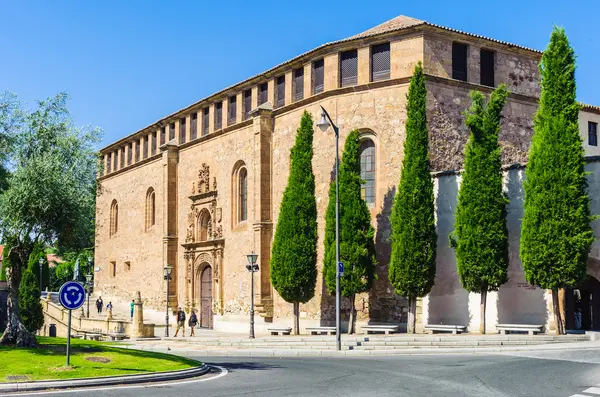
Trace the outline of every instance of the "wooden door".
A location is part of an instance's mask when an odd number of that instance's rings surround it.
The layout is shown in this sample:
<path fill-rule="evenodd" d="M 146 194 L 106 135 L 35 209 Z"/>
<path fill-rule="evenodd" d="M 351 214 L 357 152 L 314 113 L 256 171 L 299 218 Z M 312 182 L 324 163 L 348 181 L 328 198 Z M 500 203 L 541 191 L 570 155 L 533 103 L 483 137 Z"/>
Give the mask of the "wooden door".
<path fill-rule="evenodd" d="M 200 325 L 201 327 L 212 328 L 213 323 L 212 302 L 212 269 L 210 266 L 206 266 L 201 274 L 201 308 Z"/>

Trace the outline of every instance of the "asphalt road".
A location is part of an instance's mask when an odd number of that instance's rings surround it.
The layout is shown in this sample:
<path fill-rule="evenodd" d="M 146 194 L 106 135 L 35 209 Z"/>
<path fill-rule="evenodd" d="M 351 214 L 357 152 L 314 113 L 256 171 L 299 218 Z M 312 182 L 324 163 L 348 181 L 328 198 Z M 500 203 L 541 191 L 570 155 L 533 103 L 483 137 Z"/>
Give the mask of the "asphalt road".
<path fill-rule="evenodd" d="M 376 397 L 391 396 L 490 396 L 523 396 L 566 397 L 576 395 L 599 396 L 589 391 L 583 394 L 586 389 L 600 384 L 600 349 L 590 349 L 585 351 L 526 352 L 521 355 L 440 355 L 369 357 L 317 358 L 257 358 L 231 357 L 199 358 L 210 364 L 226 368 L 224 372 L 215 369 L 212 374 L 197 380 L 157 386 L 140 386 L 94 390 L 43 392 L 43 395 L 101 397 L 123 396 L 128 397 L 147 396 L 151 397 L 226 396 L 370 396 Z M 42 395 L 41 393 L 30 393 L 22 395 Z"/>

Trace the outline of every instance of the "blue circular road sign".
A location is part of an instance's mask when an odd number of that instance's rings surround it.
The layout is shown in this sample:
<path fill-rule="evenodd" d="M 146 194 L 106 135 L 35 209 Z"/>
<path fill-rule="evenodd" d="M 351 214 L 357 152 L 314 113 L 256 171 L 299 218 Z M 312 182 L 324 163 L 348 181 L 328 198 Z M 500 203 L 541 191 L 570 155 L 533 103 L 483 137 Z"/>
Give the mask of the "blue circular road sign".
<path fill-rule="evenodd" d="M 73 310 L 77 309 L 82 306 L 85 300 L 86 295 L 85 291 L 83 287 L 80 283 L 73 281 L 69 281 L 62 285 L 59 292 L 59 296 L 60 302 L 65 309 Z"/>

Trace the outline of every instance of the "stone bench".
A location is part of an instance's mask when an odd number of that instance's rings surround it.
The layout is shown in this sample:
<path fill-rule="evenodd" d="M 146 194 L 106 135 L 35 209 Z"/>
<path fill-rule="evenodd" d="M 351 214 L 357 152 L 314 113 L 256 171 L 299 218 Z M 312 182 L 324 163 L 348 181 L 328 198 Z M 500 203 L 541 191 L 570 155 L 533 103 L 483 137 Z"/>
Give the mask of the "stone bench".
<path fill-rule="evenodd" d="M 127 336 L 126 334 L 122 333 L 109 333 L 107 336 L 113 341 L 118 340 L 122 340 L 126 338 Z"/>
<path fill-rule="evenodd" d="M 429 331 L 433 334 L 437 332 L 451 332 L 452 334 L 456 334 L 466 332 L 466 326 L 460 325 L 426 325 L 425 324 L 424 329 Z"/>
<path fill-rule="evenodd" d="M 538 333 L 542 332 L 543 325 L 522 324 L 497 324 L 496 327 L 500 334 L 507 334 L 511 332 L 526 332 L 530 335 L 534 335 Z"/>
<path fill-rule="evenodd" d="M 399 332 L 399 326 L 395 325 L 366 325 L 361 327 L 363 331 L 367 334 L 378 333 L 382 332 L 386 334 L 395 333 Z"/>
<path fill-rule="evenodd" d="M 102 336 L 102 334 L 94 333 L 86 333 L 85 338 L 85 339 L 99 341 Z"/>
<path fill-rule="evenodd" d="M 336 334 L 336 327 L 309 327 L 305 329 L 312 335 L 325 335 L 329 334 L 334 335 Z"/>
<path fill-rule="evenodd" d="M 280 332 L 283 335 L 290 335 L 292 328 L 288 327 L 271 327 L 266 329 L 272 334 L 270 335 L 279 335 Z"/>

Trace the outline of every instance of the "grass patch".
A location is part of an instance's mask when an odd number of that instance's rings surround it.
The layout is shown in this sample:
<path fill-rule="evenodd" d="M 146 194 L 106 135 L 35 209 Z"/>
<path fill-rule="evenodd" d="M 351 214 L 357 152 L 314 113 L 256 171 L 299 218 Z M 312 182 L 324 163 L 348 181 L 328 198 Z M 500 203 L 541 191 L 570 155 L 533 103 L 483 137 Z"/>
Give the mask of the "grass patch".
<path fill-rule="evenodd" d="M 112 343 L 71 339 L 71 347 L 70 366 L 66 368 L 66 338 L 37 337 L 40 347 L 32 349 L 20 349 L 0 346 L 0 382 L 9 382 L 13 380 L 6 377 L 25 376 L 32 380 L 44 380 L 67 379 L 122 375 L 141 374 L 185 369 L 200 365 L 197 361 L 173 355 L 151 352 L 118 348 Z"/>

